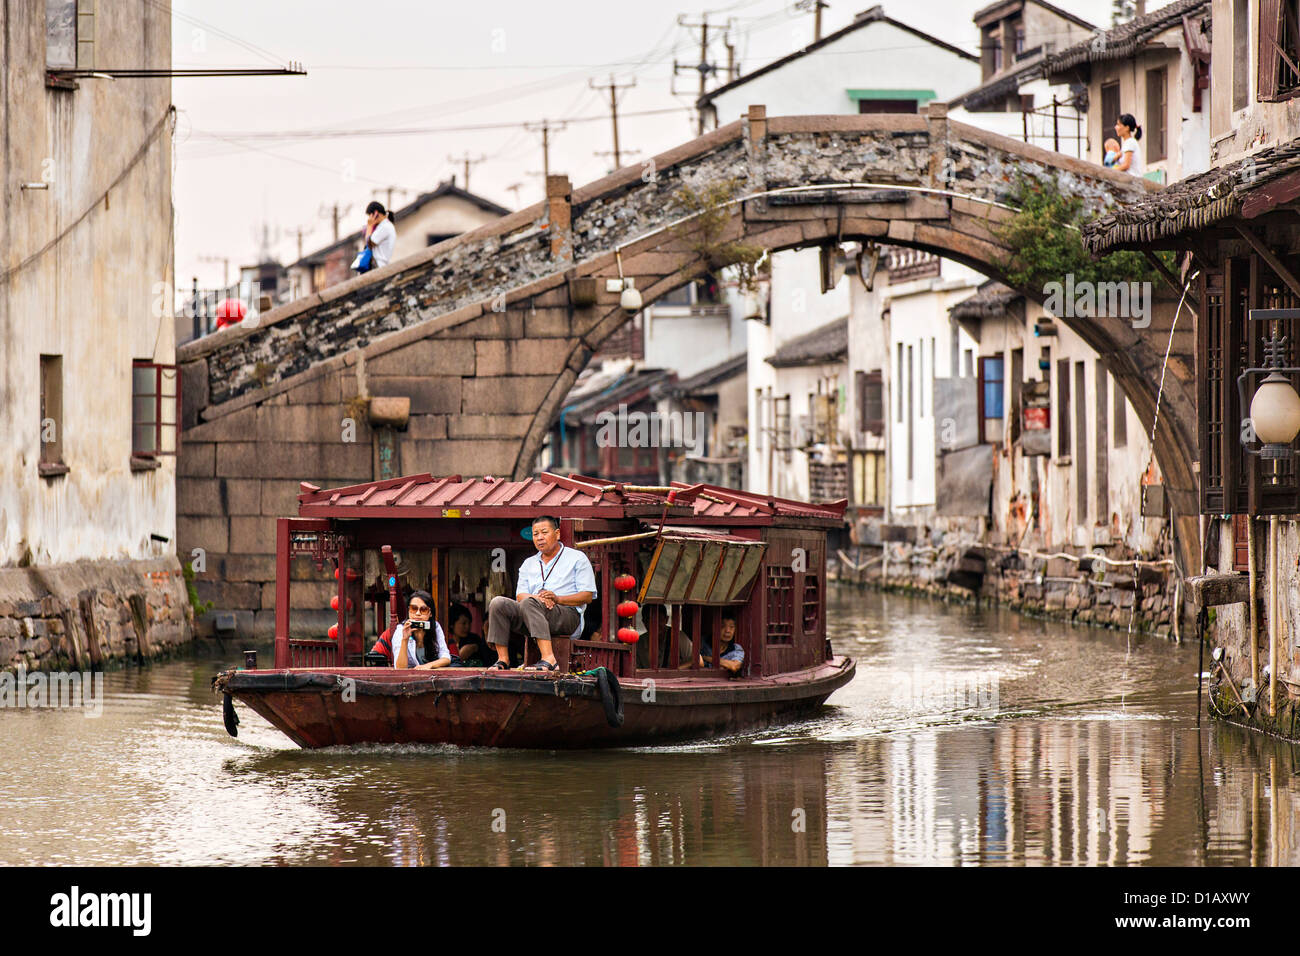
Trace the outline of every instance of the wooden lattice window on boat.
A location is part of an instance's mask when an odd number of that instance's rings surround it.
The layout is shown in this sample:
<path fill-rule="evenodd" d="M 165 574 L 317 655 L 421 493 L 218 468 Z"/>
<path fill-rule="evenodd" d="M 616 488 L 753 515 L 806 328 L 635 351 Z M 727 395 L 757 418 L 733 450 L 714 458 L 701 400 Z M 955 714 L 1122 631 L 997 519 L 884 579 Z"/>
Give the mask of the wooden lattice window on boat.
<path fill-rule="evenodd" d="M 768 566 L 766 576 L 767 610 L 767 641 L 774 644 L 791 643 L 793 638 L 793 617 L 794 605 L 793 572 L 791 567 Z"/>
<path fill-rule="evenodd" d="M 820 607 L 820 599 L 818 578 L 810 573 L 805 577 L 802 607 L 803 632 L 807 634 L 815 632 L 818 626 Z"/>

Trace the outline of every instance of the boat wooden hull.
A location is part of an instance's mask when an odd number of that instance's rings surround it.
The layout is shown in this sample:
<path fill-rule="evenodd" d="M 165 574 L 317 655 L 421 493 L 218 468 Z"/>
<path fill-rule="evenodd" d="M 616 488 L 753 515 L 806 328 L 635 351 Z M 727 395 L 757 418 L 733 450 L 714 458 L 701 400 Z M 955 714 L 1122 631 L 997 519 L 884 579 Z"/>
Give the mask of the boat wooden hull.
<path fill-rule="evenodd" d="M 726 679 L 713 676 L 621 681 L 623 723 L 613 726 L 594 677 L 457 669 L 434 672 L 355 668 L 292 669 L 224 672 L 214 682 L 214 688 L 247 705 L 304 748 L 370 743 L 452 744 L 456 746 L 561 749 L 635 745 L 750 730 L 793 720 L 816 711 L 830 694 L 853 678 L 855 666 L 851 658 L 836 657 L 817 666 L 764 679 Z"/>

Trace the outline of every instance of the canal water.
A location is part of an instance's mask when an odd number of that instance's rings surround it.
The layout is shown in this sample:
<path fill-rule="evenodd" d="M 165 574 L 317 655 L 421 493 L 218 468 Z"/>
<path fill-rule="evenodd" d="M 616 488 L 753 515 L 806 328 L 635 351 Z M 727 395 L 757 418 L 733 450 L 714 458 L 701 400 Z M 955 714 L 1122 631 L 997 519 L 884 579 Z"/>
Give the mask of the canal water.
<path fill-rule="evenodd" d="M 495 751 L 403 746 L 301 750 L 243 706 L 239 739 L 227 736 L 209 679 L 220 667 L 241 664 L 239 650 L 106 674 L 101 717 L 70 709 L 0 709 L 0 864 L 807 864 L 1015 864 L 1294 865 L 1300 862 L 1296 747 L 1233 727 L 1196 720 L 1196 645 L 1027 619 L 1006 611 L 845 589 L 833 589 L 829 599 L 834 647 L 858 660 L 857 677 L 808 722 L 729 738 L 666 747 L 584 752 Z"/>

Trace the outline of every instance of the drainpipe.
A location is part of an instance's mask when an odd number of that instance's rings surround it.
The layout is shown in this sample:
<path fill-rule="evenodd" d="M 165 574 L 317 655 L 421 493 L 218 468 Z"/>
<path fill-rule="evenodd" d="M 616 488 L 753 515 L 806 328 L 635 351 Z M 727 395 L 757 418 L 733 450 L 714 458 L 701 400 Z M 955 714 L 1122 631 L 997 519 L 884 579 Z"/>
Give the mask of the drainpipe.
<path fill-rule="evenodd" d="M 1269 596 L 1270 600 L 1269 615 L 1269 665 L 1270 671 L 1269 704 L 1270 716 L 1277 718 L 1277 685 L 1278 681 L 1277 660 L 1278 614 L 1279 603 L 1278 586 L 1278 516 L 1272 515 L 1269 520 Z"/>
<path fill-rule="evenodd" d="M 1258 637 L 1258 584 L 1257 563 L 1255 547 L 1255 523 L 1252 515 L 1247 515 L 1248 547 L 1249 603 L 1249 628 L 1251 675 L 1253 686 L 1259 687 Z"/>

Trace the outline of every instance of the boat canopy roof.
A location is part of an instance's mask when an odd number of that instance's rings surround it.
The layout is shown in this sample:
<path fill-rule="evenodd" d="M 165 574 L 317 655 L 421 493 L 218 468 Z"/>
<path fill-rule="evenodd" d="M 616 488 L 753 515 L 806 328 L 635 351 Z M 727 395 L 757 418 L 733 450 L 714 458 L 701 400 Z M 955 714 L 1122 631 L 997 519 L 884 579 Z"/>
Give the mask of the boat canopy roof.
<path fill-rule="evenodd" d="M 516 481 L 489 476 L 465 479 L 458 475 L 438 477 L 425 473 L 328 489 L 300 482 L 298 513 L 303 518 L 488 518 L 517 519 L 549 514 L 562 518 L 659 519 L 666 514 L 670 522 L 700 525 L 756 525 L 789 524 L 822 527 L 839 526 L 847 501 L 813 504 L 737 491 L 712 485 L 675 482 L 668 486 L 640 486 L 579 475 L 562 476 L 550 473 Z"/>

